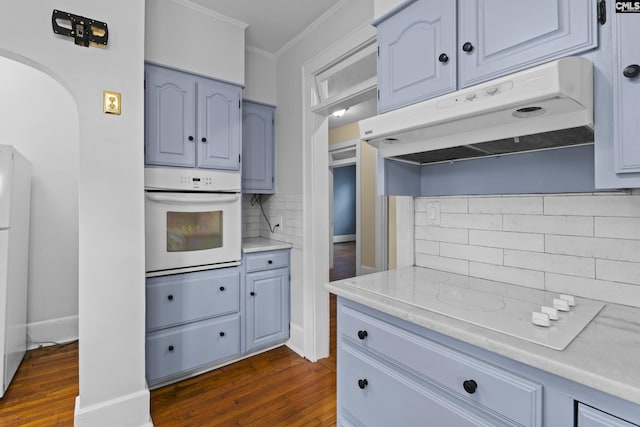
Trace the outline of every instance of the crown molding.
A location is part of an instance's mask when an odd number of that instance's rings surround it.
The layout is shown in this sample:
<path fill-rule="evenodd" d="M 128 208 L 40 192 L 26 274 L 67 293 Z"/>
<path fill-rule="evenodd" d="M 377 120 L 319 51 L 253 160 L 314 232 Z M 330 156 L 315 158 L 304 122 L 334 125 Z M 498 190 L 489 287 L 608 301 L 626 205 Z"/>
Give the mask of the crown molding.
<path fill-rule="evenodd" d="M 277 56 L 274 54 L 265 50 L 249 45 L 245 45 L 245 51 L 251 52 L 258 55 L 265 57 L 272 60 L 276 60 Z"/>
<path fill-rule="evenodd" d="M 195 3 L 188 0 L 169 0 L 175 3 L 191 9 L 200 13 L 210 16 L 227 23 L 238 27 L 242 29 L 246 29 L 249 25 L 246 23 L 219 13 Z"/>

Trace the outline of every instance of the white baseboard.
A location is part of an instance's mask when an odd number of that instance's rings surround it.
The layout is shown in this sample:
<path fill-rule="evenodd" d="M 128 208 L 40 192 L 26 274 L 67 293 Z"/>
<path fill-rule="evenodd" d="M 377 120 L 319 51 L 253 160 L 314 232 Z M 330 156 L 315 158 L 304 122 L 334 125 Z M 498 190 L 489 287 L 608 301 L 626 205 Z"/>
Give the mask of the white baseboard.
<path fill-rule="evenodd" d="M 298 325 L 290 324 L 290 336 L 289 340 L 285 344 L 285 345 L 302 357 L 305 357 L 304 352 L 304 332 L 302 327 Z"/>
<path fill-rule="evenodd" d="M 48 346 L 78 340 L 79 335 L 78 326 L 78 315 L 43 321 L 28 323 L 27 328 L 28 340 L 27 344 L 29 349 L 33 349 L 42 346 Z"/>
<path fill-rule="evenodd" d="M 376 269 L 374 268 L 362 265 L 361 264 L 360 271 L 360 275 L 364 275 L 374 273 L 376 272 Z"/>
<path fill-rule="evenodd" d="M 334 235 L 333 238 L 333 243 L 338 243 L 356 241 L 356 234 L 350 234 L 348 235 Z"/>
<path fill-rule="evenodd" d="M 115 426 L 126 427 L 154 427 L 150 415 L 150 397 L 149 390 L 146 388 L 140 391 L 111 400 L 82 408 L 80 406 L 80 396 L 76 397 L 74 421 L 74 427 L 111 427 Z"/>

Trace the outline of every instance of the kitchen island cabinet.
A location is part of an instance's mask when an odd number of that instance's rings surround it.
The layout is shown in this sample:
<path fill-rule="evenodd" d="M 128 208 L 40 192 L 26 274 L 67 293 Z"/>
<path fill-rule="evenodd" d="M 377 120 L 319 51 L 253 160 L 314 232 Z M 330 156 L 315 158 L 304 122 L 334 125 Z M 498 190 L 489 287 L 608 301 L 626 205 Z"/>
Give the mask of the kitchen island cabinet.
<path fill-rule="evenodd" d="M 329 283 L 327 289 L 338 296 L 338 425 L 385 425 L 383 420 L 397 416 L 411 420 L 421 415 L 421 405 L 402 405 L 418 398 L 431 408 L 441 425 L 503 425 L 616 427 L 640 425 L 640 371 L 636 355 L 640 348 L 640 329 L 634 321 L 640 312 L 637 308 L 608 304 L 562 352 L 422 308 L 419 303 L 420 292 L 416 292 L 416 303 L 400 301 L 392 289 L 398 289 L 394 271 Z M 380 284 L 374 292 L 353 282 L 366 277 Z M 398 277 L 408 278 L 414 271 L 428 270 L 411 267 L 398 272 Z M 396 403 L 410 413 L 396 413 Z M 492 286 L 508 288 L 505 284 L 494 282 Z M 439 272 L 447 276 L 460 276 Z"/>
<path fill-rule="evenodd" d="M 241 159 L 241 87 L 232 84 L 146 63 L 145 68 L 145 164 L 153 166 L 193 167 L 235 171 L 240 171 Z"/>

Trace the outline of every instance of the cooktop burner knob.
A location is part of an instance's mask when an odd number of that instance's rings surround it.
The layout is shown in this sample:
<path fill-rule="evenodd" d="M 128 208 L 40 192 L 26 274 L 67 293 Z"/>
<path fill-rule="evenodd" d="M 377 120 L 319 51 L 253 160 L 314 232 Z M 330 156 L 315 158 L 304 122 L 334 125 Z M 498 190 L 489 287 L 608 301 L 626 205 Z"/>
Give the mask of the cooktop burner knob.
<path fill-rule="evenodd" d="M 539 326 L 545 327 L 549 327 L 550 325 L 550 319 L 548 315 L 544 313 L 538 312 L 532 312 L 532 323 Z"/>
<path fill-rule="evenodd" d="M 555 299 L 554 297 L 553 302 L 553 307 L 560 311 L 565 311 L 565 312 L 570 310 L 569 302 L 563 299 Z"/>
<path fill-rule="evenodd" d="M 542 306 L 540 311 L 545 314 L 547 314 L 550 320 L 558 320 L 558 310 L 555 308 L 546 306 Z"/>
<path fill-rule="evenodd" d="M 575 301 L 575 297 L 573 295 L 561 294 L 560 294 L 559 298 L 563 300 L 567 301 L 568 305 L 572 307 L 576 305 Z"/>

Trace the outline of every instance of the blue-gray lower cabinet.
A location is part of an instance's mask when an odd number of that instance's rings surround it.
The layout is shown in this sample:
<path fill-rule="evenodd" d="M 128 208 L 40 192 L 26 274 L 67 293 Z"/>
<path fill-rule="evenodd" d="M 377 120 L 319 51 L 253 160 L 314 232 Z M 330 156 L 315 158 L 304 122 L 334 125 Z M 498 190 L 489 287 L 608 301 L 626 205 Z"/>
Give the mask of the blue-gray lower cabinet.
<path fill-rule="evenodd" d="M 640 411 L 637 405 L 468 344 L 339 296 L 337 311 L 338 330 L 337 343 L 337 413 L 339 426 L 453 426 L 588 427 L 637 427 L 640 420 Z"/>
<path fill-rule="evenodd" d="M 248 254 L 245 254 L 244 263 L 246 269 L 245 282 L 245 299 L 246 324 L 244 331 L 246 351 L 252 351 L 285 342 L 289 338 L 290 329 L 289 250 L 279 250 Z"/>
<path fill-rule="evenodd" d="M 632 424 L 621 419 L 613 416 L 601 411 L 579 403 L 578 408 L 578 418 L 577 427 L 637 427 L 637 424 Z"/>
<path fill-rule="evenodd" d="M 242 129 L 242 191 L 257 194 L 274 194 L 274 158 L 275 144 L 274 123 L 275 107 L 245 100 L 243 104 Z"/>

